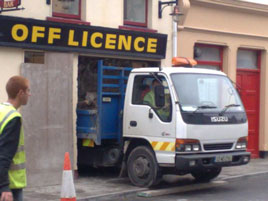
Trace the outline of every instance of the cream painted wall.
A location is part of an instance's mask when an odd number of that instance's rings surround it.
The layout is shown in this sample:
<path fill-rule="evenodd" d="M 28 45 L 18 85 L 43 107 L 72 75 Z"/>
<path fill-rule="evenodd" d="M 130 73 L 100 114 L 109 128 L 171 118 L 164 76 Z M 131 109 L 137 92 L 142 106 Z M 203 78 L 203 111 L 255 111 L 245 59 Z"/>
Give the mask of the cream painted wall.
<path fill-rule="evenodd" d="M 86 5 L 87 10 L 86 17 L 86 21 L 88 21 L 94 26 L 100 26 L 105 27 L 118 28 L 118 26 L 123 25 L 123 0 L 117 1 L 119 0 L 108 0 L 110 1 L 104 0 L 97 0 L 99 1 L 93 0 L 87 0 Z"/>
<path fill-rule="evenodd" d="M 263 9 L 266 13 L 261 12 L 257 12 L 253 13 L 249 12 L 250 8 L 254 9 L 253 5 L 249 3 L 248 6 L 249 10 L 241 9 L 243 8 L 225 7 L 223 5 L 215 6 L 217 5 L 202 4 L 198 4 L 199 0 L 192 0 L 191 8 L 186 20 L 185 25 L 187 26 L 200 27 L 208 29 L 224 31 L 231 32 L 235 32 L 243 34 L 254 34 L 258 35 L 267 36 L 268 34 L 268 29 L 264 29 L 268 24 L 267 18 L 268 14 L 268 5 L 263 5 Z"/>
<path fill-rule="evenodd" d="M 7 82 L 10 77 L 16 75 L 20 75 L 20 68 L 21 62 L 22 64 L 24 60 L 23 51 L 18 49 L 12 48 L 10 48 L 0 47 L 0 62 L 1 60 L 0 68 L 2 73 L 0 74 L 4 73 L 4 75 L 0 80 L 0 102 L 6 101 L 7 100 L 6 89 L 5 91 L 5 86 Z"/>

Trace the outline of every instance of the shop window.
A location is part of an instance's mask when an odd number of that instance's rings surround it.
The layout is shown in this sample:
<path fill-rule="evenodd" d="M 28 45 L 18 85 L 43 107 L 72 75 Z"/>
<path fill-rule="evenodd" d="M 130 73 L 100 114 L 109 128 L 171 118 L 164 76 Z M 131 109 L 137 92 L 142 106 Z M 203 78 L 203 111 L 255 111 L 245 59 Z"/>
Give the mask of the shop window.
<path fill-rule="evenodd" d="M 244 69 L 250 69 L 254 70 L 258 69 L 259 53 L 259 51 L 254 50 L 238 49 L 237 56 L 237 68 Z"/>
<path fill-rule="evenodd" d="M 24 56 L 24 63 L 31 63 L 40 64 L 44 64 L 44 52 L 39 52 L 29 51 L 25 51 Z"/>
<path fill-rule="evenodd" d="M 52 7 L 53 17 L 59 17 L 75 19 L 81 19 L 81 0 L 53 0 L 52 3 Z"/>
<path fill-rule="evenodd" d="M 136 26 L 147 27 L 147 23 L 148 7 L 148 0 L 124 0 L 124 25 L 132 25 Z"/>
<path fill-rule="evenodd" d="M 217 70 L 222 70 L 223 51 L 223 48 L 219 46 L 208 45 L 196 44 L 194 48 L 194 59 L 197 61 L 198 65 L 194 67 L 201 68 Z"/>

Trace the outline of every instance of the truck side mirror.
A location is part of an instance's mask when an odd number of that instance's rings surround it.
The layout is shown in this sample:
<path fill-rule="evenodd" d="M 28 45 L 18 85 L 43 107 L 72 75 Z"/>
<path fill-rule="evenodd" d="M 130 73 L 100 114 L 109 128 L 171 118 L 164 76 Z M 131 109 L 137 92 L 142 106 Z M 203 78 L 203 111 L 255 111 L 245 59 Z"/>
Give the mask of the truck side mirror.
<path fill-rule="evenodd" d="M 156 107 L 159 107 L 160 108 L 164 106 L 165 104 L 165 97 L 164 90 L 164 86 L 160 85 L 156 86 L 154 88 L 155 99 L 155 103 Z"/>

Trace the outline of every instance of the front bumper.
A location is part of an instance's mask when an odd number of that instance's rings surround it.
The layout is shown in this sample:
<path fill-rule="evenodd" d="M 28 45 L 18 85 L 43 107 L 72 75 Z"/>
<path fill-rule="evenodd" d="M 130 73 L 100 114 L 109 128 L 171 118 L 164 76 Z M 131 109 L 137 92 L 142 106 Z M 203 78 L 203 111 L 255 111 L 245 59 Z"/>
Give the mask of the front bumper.
<path fill-rule="evenodd" d="M 175 161 L 176 165 L 176 170 L 183 173 L 187 173 L 191 172 L 195 170 L 205 169 L 209 168 L 218 167 L 235 166 L 247 164 L 250 160 L 250 152 L 244 152 L 227 152 L 223 153 L 203 154 L 193 154 L 189 155 L 185 154 L 177 154 L 176 157 Z M 219 162 L 216 161 L 216 158 L 224 158 L 226 155 L 229 159 L 231 158 L 232 159 L 228 161 L 222 160 Z"/>

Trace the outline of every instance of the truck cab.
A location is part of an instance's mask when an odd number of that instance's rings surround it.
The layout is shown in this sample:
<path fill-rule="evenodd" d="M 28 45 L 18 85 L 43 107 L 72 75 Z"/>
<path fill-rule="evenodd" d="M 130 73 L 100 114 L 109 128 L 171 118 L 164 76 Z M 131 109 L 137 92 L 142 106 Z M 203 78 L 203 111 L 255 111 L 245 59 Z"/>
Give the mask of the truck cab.
<path fill-rule="evenodd" d="M 240 165 L 248 163 L 250 159 L 250 153 L 246 152 L 247 145 L 248 125 L 246 114 L 240 98 L 232 83 L 224 73 L 218 71 L 201 69 L 176 67 L 177 68 L 164 68 L 160 70 L 157 68 L 135 69 L 130 73 L 126 93 L 124 109 L 123 128 L 123 137 L 126 142 L 134 143 L 128 154 L 127 166 L 128 174 L 133 184 L 140 186 L 147 186 L 157 182 L 159 176 L 167 171 L 182 175 L 190 173 L 198 180 L 209 180 L 215 178 L 220 172 L 222 167 L 227 166 Z M 152 84 L 156 79 L 164 89 L 160 96 Z M 163 97 L 164 104 L 160 107 L 156 107 L 157 96 Z M 150 103 L 145 100 L 149 93 L 155 93 L 154 100 Z M 150 88 L 145 97 L 143 93 L 145 86 Z M 147 152 L 151 154 L 146 155 Z"/>

